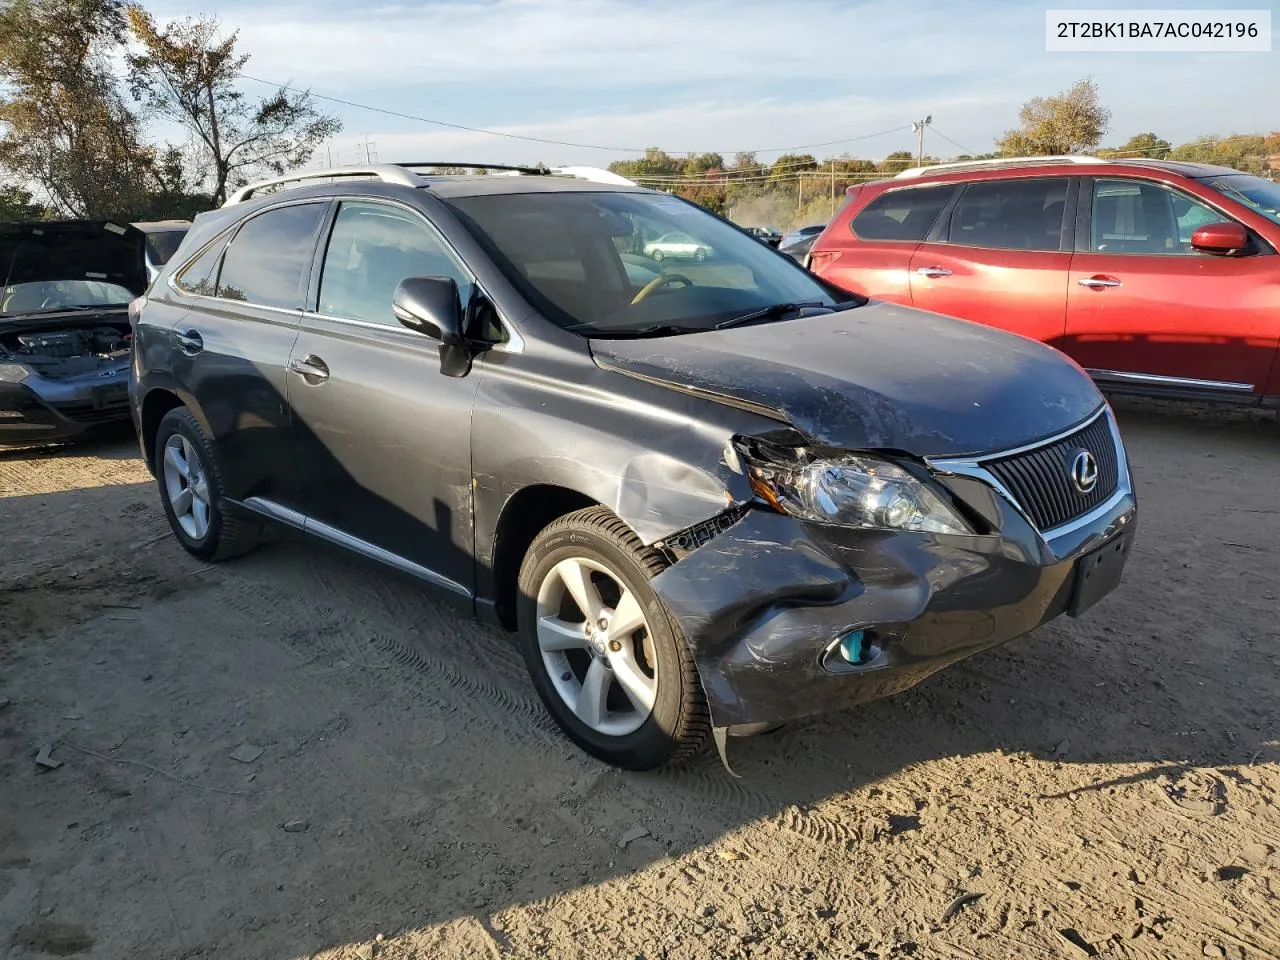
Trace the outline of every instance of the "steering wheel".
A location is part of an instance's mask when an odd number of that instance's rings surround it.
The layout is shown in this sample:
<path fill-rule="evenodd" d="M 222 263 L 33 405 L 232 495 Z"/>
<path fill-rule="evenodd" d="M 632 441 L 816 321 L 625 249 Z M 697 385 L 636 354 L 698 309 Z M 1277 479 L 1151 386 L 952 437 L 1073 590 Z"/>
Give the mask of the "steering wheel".
<path fill-rule="evenodd" d="M 673 273 L 669 274 L 663 274 L 646 284 L 635 296 L 630 305 L 638 304 L 662 287 L 672 283 L 678 282 L 686 286 L 694 286 L 693 281 L 681 274 Z"/>

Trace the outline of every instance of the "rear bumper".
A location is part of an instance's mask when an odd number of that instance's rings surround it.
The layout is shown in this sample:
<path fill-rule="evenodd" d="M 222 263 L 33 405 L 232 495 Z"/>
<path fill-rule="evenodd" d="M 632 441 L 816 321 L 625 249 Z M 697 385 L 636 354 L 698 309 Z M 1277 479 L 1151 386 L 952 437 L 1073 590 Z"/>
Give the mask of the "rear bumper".
<path fill-rule="evenodd" d="M 125 422 L 131 417 L 126 396 L 105 403 L 87 390 L 77 391 L 74 384 L 59 389 L 53 398 L 32 388 L 28 382 L 16 383 L 0 382 L 0 448 L 68 441 L 100 426 Z"/>
<path fill-rule="evenodd" d="M 1117 579 L 1136 528 L 1136 502 L 1127 482 L 1115 496 L 1061 538 L 1047 541 L 1013 511 L 1007 512 L 999 535 L 953 536 L 842 529 L 811 524 L 761 509 L 749 510 L 734 526 L 655 577 L 653 586 L 679 622 L 691 646 L 716 726 L 748 732 L 751 727 L 818 715 L 901 692 L 956 661 L 1026 633 L 1069 610 L 1075 592 L 1077 561 L 1102 546 L 1123 545 L 1113 564 Z M 857 629 L 867 632 L 866 657 L 855 665 L 839 655 L 839 639 Z"/>

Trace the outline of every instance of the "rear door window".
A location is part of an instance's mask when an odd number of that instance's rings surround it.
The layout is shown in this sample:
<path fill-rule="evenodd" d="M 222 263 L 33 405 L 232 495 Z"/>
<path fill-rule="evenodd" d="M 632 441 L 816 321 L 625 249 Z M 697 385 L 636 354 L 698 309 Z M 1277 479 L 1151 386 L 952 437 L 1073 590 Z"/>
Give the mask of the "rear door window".
<path fill-rule="evenodd" d="M 1060 177 L 1018 180 L 995 180 L 969 183 L 952 213 L 946 239 L 951 244 L 1000 249 L 1039 251 L 1059 251 L 1064 249 L 1063 232 L 1068 185 L 1067 179 Z"/>
<path fill-rule="evenodd" d="M 268 211 L 251 218 L 239 229 L 226 252 L 217 284 L 217 297 L 276 308 L 297 309 L 303 305 L 305 286 L 314 250 L 315 237 L 326 207 L 325 201 L 293 205 Z"/>
<path fill-rule="evenodd" d="M 891 190 L 874 199 L 854 217 L 851 227 L 856 236 L 865 240 L 888 241 L 923 241 L 953 193 L 952 188 L 938 187 Z"/>
<path fill-rule="evenodd" d="M 221 256 L 226 246 L 226 239 L 224 235 L 207 246 L 203 252 L 179 272 L 174 281 L 177 287 L 186 293 L 199 296 L 214 296 L 216 291 L 218 268 Z"/>

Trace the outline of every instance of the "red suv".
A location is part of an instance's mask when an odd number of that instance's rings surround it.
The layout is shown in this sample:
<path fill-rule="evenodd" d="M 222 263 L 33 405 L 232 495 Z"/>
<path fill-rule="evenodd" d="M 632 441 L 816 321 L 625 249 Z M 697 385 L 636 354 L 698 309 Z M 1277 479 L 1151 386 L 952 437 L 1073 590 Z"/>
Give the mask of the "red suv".
<path fill-rule="evenodd" d="M 1225 168 L 1180 162 L 1058 157 L 954 163 L 905 171 L 892 179 L 849 188 L 847 201 L 811 249 L 810 268 L 846 290 L 1006 329 L 1053 345 L 1075 359 L 1107 390 L 1280 406 L 1280 184 Z"/>

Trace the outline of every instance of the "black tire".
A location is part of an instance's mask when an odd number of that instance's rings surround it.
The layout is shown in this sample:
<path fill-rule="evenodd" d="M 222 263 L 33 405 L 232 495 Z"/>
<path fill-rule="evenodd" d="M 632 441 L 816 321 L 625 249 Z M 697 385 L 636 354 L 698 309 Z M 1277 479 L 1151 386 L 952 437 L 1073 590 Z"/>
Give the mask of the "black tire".
<path fill-rule="evenodd" d="M 659 553 L 644 546 L 626 524 L 604 507 L 591 507 L 567 515 L 547 526 L 534 540 L 524 558 L 519 577 L 518 619 L 520 644 L 532 681 L 543 703 L 566 735 L 584 751 L 611 765 L 632 770 L 647 770 L 692 756 L 704 745 L 710 728 L 709 713 L 695 664 L 680 629 L 648 582 L 667 566 Z M 643 611 L 657 661 L 657 688 L 652 711 L 639 729 L 622 736 L 607 736 L 583 723 L 554 688 L 543 659 L 537 632 L 537 597 L 543 581 L 559 562 L 575 556 L 602 564 L 637 598 Z"/>
<path fill-rule="evenodd" d="M 696 249 L 694 257 L 695 261 L 700 262 L 704 262 L 707 258 L 707 254 L 705 250 L 701 249 Z"/>
<path fill-rule="evenodd" d="M 664 254 L 660 249 L 656 249 L 652 252 L 651 257 L 654 262 L 662 262 L 664 259 Z"/>
<path fill-rule="evenodd" d="M 245 554 L 256 547 L 261 537 L 261 525 L 230 512 L 224 507 L 225 492 L 221 467 L 211 442 L 190 410 L 185 407 L 176 407 L 163 417 L 157 429 L 154 446 L 155 470 L 161 501 L 172 531 L 179 542 L 189 553 L 203 560 L 219 562 Z M 180 526 L 166 490 L 164 464 L 165 451 L 168 440 L 176 434 L 181 434 L 191 445 L 199 459 L 210 493 L 208 530 L 201 538 L 194 538 Z"/>

